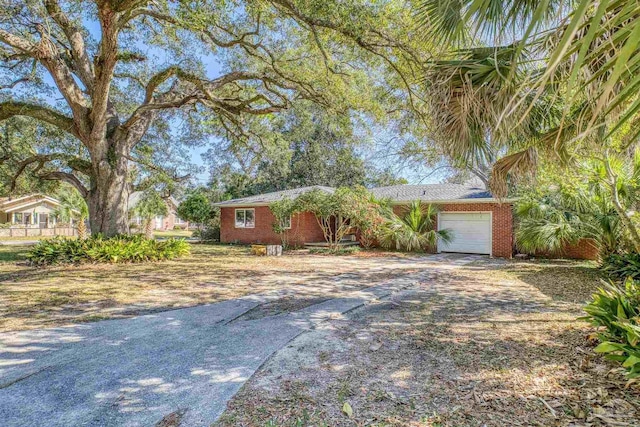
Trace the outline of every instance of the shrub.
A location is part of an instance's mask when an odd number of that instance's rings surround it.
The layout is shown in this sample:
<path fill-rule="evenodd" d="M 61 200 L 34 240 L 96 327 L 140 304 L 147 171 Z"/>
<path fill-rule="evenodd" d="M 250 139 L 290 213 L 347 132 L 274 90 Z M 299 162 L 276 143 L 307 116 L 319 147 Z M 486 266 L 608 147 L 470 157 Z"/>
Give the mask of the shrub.
<path fill-rule="evenodd" d="M 611 254 L 605 257 L 603 260 L 601 269 L 613 278 L 623 280 L 629 277 L 636 280 L 640 279 L 640 254 L 632 252 L 628 253 L 622 254 Z"/>
<path fill-rule="evenodd" d="M 588 315 L 584 318 L 600 329 L 597 335 L 601 343 L 595 348 L 596 352 L 605 354 L 608 359 L 619 361 L 626 370 L 629 379 L 640 377 L 640 283 L 629 278 L 624 285 L 605 284 L 605 287 L 599 289 L 597 293 L 593 295 L 593 299 L 584 309 Z"/>
<path fill-rule="evenodd" d="M 198 238 L 202 241 L 220 241 L 220 225 L 209 225 L 201 229 L 197 229 L 192 232 L 192 237 Z"/>
<path fill-rule="evenodd" d="M 389 218 L 380 226 L 379 239 L 380 243 L 383 248 L 407 251 L 427 251 L 436 246 L 439 240 L 446 243 L 450 242 L 453 237 L 449 229 L 435 230 L 435 218 L 438 210 L 432 205 L 428 204 L 424 204 L 419 200 L 414 200 L 406 209 L 402 216 L 395 215 L 392 211 L 388 212 Z"/>
<path fill-rule="evenodd" d="M 106 238 L 99 234 L 86 239 L 67 239 L 60 237 L 42 240 L 28 252 L 27 257 L 33 265 L 43 265 L 90 262 L 113 263 L 140 262 L 166 260 L 189 254 L 189 245 L 183 239 L 170 239 L 159 241 L 148 239 L 141 235 L 122 235 Z"/>

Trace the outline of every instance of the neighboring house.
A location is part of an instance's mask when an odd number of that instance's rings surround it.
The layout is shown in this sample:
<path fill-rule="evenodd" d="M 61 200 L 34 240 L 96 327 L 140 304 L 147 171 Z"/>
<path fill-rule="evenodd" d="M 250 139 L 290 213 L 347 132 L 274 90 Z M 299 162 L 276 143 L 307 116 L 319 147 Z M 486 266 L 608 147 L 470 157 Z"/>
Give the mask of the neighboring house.
<path fill-rule="evenodd" d="M 156 230 L 172 230 L 175 228 L 181 228 L 188 229 L 189 223 L 178 217 L 176 212 L 179 203 L 172 197 L 168 197 L 170 198 L 164 199 L 167 205 L 168 214 L 156 216 L 153 220 L 154 228 Z M 135 207 L 140 201 L 144 192 L 138 191 L 133 193 L 129 196 L 128 203 L 129 212 L 135 212 Z M 140 216 L 133 215 L 131 218 L 131 224 L 141 227 L 143 226 L 143 220 Z"/>
<path fill-rule="evenodd" d="M 39 194 L 30 195 L 8 198 L 0 198 L 0 224 L 10 224 L 15 227 L 38 228 L 52 228 L 56 226 L 55 210 L 60 206 L 60 202 L 54 198 Z"/>

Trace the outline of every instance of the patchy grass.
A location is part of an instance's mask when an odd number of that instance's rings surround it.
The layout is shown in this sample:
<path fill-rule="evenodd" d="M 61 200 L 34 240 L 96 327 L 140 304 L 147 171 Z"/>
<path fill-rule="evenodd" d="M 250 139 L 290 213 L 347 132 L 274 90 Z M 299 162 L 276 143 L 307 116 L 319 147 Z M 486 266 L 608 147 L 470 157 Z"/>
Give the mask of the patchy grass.
<path fill-rule="evenodd" d="M 599 276 L 591 264 L 568 262 L 537 263 L 490 262 L 430 274 L 413 289 L 396 295 L 392 300 L 366 307 L 302 335 L 274 356 L 237 394 L 216 426 L 454 426 L 637 426 L 640 418 L 640 390 L 635 385 L 628 388 L 615 366 L 594 354 L 587 338 L 589 327 L 575 318 L 580 314 L 581 300 L 599 285 Z M 344 411 L 346 402 L 353 411 L 351 417 Z"/>
<path fill-rule="evenodd" d="M 0 262 L 4 263 L 5 262 L 10 263 L 8 262 L 26 261 L 26 255 L 30 247 L 31 246 L 10 245 L 4 246 L 0 244 Z"/>
<path fill-rule="evenodd" d="M 174 230 L 159 231 L 154 231 L 154 238 L 191 238 L 194 231 L 190 230 L 176 229 Z"/>
<path fill-rule="evenodd" d="M 259 257 L 250 255 L 248 248 L 241 246 L 209 245 L 194 244 L 190 255 L 179 259 L 156 263 L 134 264 L 96 264 L 57 266 L 42 268 L 31 267 L 24 262 L 27 247 L 13 246 L 0 246 L 0 331 L 36 328 L 130 316 L 175 308 L 185 307 L 286 288 L 298 298 L 329 298 L 344 290 L 351 290 L 369 286 L 398 274 L 393 268 L 375 272 L 368 269 L 367 264 L 377 264 L 351 257 L 316 256 L 302 253 L 287 254 L 281 257 Z M 300 302 L 284 300 L 278 307 L 284 310 L 289 306 L 296 307 Z"/>

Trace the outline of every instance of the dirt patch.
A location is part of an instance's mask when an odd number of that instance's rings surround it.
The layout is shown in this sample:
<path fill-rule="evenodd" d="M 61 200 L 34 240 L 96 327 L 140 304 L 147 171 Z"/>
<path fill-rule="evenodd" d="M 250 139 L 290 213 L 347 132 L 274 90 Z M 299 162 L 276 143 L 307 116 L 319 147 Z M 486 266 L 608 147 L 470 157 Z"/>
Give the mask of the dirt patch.
<path fill-rule="evenodd" d="M 494 265 L 490 270 L 475 266 L 436 274 L 435 278 L 397 295 L 390 301 L 368 306 L 300 337 L 271 359 L 245 386 L 231 402 L 216 426 L 493 426 L 637 426 L 640 418 L 640 389 L 627 387 L 616 366 L 595 355 L 586 339 L 588 325 L 576 320 L 581 305 L 558 300 L 520 279 L 517 273 Z M 592 289 L 598 285 L 598 280 L 590 280 Z"/>

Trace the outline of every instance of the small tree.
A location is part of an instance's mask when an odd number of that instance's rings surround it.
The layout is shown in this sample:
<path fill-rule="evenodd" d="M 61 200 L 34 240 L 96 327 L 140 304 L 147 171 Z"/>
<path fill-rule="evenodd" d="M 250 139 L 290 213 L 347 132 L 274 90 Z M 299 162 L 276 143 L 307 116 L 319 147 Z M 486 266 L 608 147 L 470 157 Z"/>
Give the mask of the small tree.
<path fill-rule="evenodd" d="M 297 199 L 292 199 L 285 197 L 270 204 L 269 207 L 275 219 L 272 225 L 272 230 L 280 236 L 283 248 L 287 248 L 289 245 L 289 231 L 291 228 L 291 217 L 301 210 L 299 208 L 300 204 Z"/>
<path fill-rule="evenodd" d="M 58 196 L 61 205 L 53 212 L 56 219 L 65 222 L 71 223 L 75 220 L 77 224 L 78 239 L 85 239 L 87 236 L 87 232 L 86 221 L 88 217 L 88 207 L 85 201 L 76 190 L 71 189 L 61 192 Z"/>
<path fill-rule="evenodd" d="M 353 227 L 351 220 L 354 210 L 353 205 L 354 195 L 353 190 L 345 188 L 339 188 L 333 193 L 329 193 L 319 190 L 315 190 L 305 193 L 298 197 L 299 210 L 313 213 L 322 231 L 326 242 L 329 244 L 330 248 L 335 249 L 343 238 Z"/>
<path fill-rule="evenodd" d="M 437 230 L 434 229 L 435 224 L 434 219 L 437 213 L 437 209 L 433 205 L 427 204 L 423 204 L 419 199 L 411 203 L 402 216 L 399 216 L 392 213 L 385 223 L 381 227 L 380 240 L 381 245 L 386 248 L 394 248 L 398 250 L 415 251 L 426 250 L 436 245 L 439 240 L 447 243 L 451 241 L 453 237 L 449 229 Z"/>
<path fill-rule="evenodd" d="M 358 187 L 353 190 L 346 192 L 343 197 L 343 215 L 350 218 L 350 225 L 357 228 L 359 232 L 359 241 L 363 248 L 371 248 L 376 241 L 381 227 L 385 220 L 382 203 L 375 198 L 370 192 L 363 187 Z"/>
<path fill-rule="evenodd" d="M 156 192 L 150 191 L 144 193 L 138 204 L 134 207 L 134 213 L 143 219 L 145 233 L 145 237 L 149 239 L 153 239 L 153 217 L 160 215 L 167 215 L 168 211 L 166 203 Z"/>
<path fill-rule="evenodd" d="M 215 211 L 208 197 L 202 191 L 196 191 L 188 196 L 177 208 L 177 214 L 183 219 L 193 223 L 197 224 L 198 230 L 202 231 L 202 227 L 215 217 Z"/>

